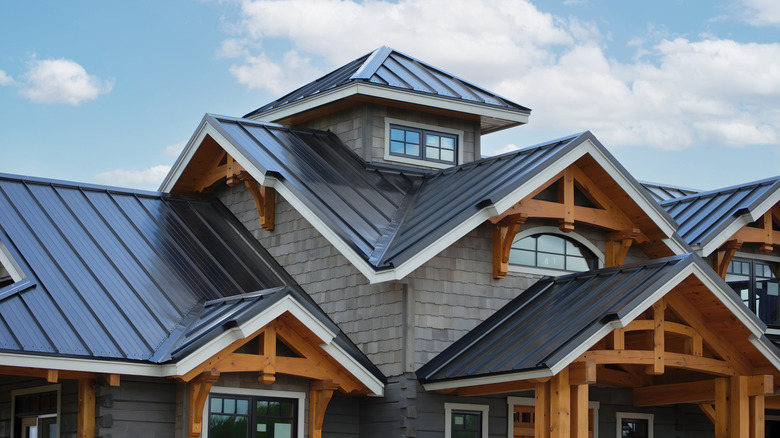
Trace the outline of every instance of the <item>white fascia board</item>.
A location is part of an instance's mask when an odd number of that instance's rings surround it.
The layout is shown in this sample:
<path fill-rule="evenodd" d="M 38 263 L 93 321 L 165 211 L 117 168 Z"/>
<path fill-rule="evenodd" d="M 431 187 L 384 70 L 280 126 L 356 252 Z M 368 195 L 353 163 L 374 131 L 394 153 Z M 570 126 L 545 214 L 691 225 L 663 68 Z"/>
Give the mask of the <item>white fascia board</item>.
<path fill-rule="evenodd" d="M 437 382 L 426 383 L 421 386 L 427 391 L 438 391 L 463 388 L 484 385 L 505 383 L 524 380 L 553 377 L 555 374 L 548 368 L 543 368 L 524 372 L 469 378 Z"/>
<path fill-rule="evenodd" d="M 331 343 L 321 345 L 322 348 L 351 374 L 355 377 L 369 389 L 374 396 L 383 396 L 384 392 L 384 384 L 358 362 L 335 343 Z"/>
<path fill-rule="evenodd" d="M 275 122 L 300 113 L 358 94 L 368 96 L 454 111 L 464 113 L 471 114 L 524 124 L 528 122 L 530 115 L 509 110 L 505 110 L 468 102 L 436 97 L 408 91 L 394 89 L 368 83 L 354 83 L 346 86 L 314 95 L 293 104 L 286 105 L 274 110 L 270 110 L 258 115 L 253 119 L 265 121 Z"/>
<path fill-rule="evenodd" d="M 775 205 L 780 202 L 780 189 L 769 196 L 757 206 L 747 213 L 737 218 L 722 231 L 710 240 L 702 249 L 703 255 L 708 256 L 715 251 L 732 236 L 742 228 L 748 224 L 756 221 Z"/>
<path fill-rule="evenodd" d="M 66 357 L 43 356 L 9 353 L 0 353 L 0 365 L 16 367 L 50 369 L 64 371 L 73 371 L 142 376 L 157 377 L 163 377 L 164 375 L 160 366 L 155 364 L 139 363 Z"/>
<path fill-rule="evenodd" d="M 286 296 L 240 326 L 226 331 L 197 350 L 174 364 L 165 366 L 165 375 L 182 375 L 187 373 L 224 349 L 237 340 L 245 339 L 272 322 L 284 313 L 289 312 L 310 329 L 323 343 L 327 344 L 331 342 L 335 335 L 290 296 Z"/>

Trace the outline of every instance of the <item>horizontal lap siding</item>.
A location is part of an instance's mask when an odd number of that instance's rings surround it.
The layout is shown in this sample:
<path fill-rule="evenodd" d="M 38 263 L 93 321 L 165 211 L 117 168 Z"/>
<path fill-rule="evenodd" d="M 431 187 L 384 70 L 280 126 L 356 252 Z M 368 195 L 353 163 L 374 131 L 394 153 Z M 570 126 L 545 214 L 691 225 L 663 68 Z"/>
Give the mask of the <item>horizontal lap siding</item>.
<path fill-rule="evenodd" d="M 176 382 L 171 379 L 147 379 L 127 377 L 123 376 L 119 387 L 109 387 L 101 380 L 97 389 L 96 417 L 97 436 L 112 436 L 112 438 L 129 437 L 142 437 L 161 438 L 174 436 L 176 421 Z"/>

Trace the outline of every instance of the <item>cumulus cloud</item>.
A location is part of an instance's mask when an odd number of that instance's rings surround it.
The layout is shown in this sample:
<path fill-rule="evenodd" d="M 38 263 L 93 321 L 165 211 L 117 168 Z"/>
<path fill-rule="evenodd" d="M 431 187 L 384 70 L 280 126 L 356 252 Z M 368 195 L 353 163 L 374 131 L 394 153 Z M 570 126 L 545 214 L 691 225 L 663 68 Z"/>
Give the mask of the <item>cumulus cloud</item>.
<path fill-rule="evenodd" d="M 35 102 L 46 103 L 59 103 L 77 105 L 87 101 L 96 99 L 100 94 L 105 94 L 111 91 L 113 83 L 88 74 L 82 66 L 71 60 L 63 58 L 59 59 L 45 59 L 41 60 L 35 59 L 31 61 L 29 70 L 24 74 L 24 82 L 21 86 L 21 95 Z"/>
<path fill-rule="evenodd" d="M 176 157 L 178 157 L 186 145 L 187 141 L 183 141 L 178 143 L 167 146 L 163 151 L 164 155 Z"/>
<path fill-rule="evenodd" d="M 0 71 L 0 86 L 10 85 L 14 82 L 12 77 L 8 75 L 5 71 L 1 70 Z"/>
<path fill-rule="evenodd" d="M 780 3 L 775 0 L 742 0 L 742 3 L 745 7 L 745 15 L 744 19 L 749 23 L 757 26 L 774 25 L 780 24 Z"/>
<path fill-rule="evenodd" d="M 114 186 L 128 187 L 149 190 L 156 190 L 160 185 L 172 167 L 164 165 L 157 165 L 150 168 L 142 170 L 123 170 L 119 169 L 99 173 L 93 178 L 97 181 L 103 184 Z"/>
<path fill-rule="evenodd" d="M 618 60 L 608 57 L 604 49 L 606 42 L 596 23 L 554 16 L 523 0 L 453 2 L 449 0 L 350 1 L 334 0 L 243 0 L 240 21 L 233 26 L 234 32 L 223 45 L 223 55 L 236 59 L 231 71 L 238 80 L 251 88 L 267 90 L 279 96 L 329 70 L 385 44 L 477 84 L 533 109 L 528 129 L 556 130 L 570 133 L 591 129 L 607 146 L 650 146 L 667 149 L 681 149 L 709 143 L 732 146 L 780 143 L 780 81 L 775 80 L 780 69 L 780 44 L 742 43 L 707 35 L 695 39 L 677 38 L 667 32 L 650 32 L 651 41 L 635 39 L 627 46 L 635 50 L 634 59 Z M 774 1 L 743 0 L 761 10 L 769 21 L 773 15 Z"/>

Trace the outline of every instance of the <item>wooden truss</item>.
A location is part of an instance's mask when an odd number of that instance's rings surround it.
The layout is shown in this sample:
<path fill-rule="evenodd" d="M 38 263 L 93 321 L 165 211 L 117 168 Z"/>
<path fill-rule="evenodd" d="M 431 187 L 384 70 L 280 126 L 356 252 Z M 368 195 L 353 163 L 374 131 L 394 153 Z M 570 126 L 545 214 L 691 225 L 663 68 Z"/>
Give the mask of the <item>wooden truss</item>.
<path fill-rule="evenodd" d="M 520 225 L 530 218 L 558 219 L 560 231 L 567 232 L 575 230 L 575 223 L 583 223 L 611 231 L 607 236 L 605 267 L 621 265 L 632 243 L 643 243 L 649 240 L 639 227 L 575 164 L 573 164 L 503 213 L 491 218 L 490 222 L 494 225 L 493 238 L 493 278 L 503 278 L 507 275 L 510 249 Z M 557 182 L 558 192 L 556 201 L 541 200 L 535 197 Z M 575 190 L 584 195 L 593 206 L 583 206 L 575 204 Z"/>
<path fill-rule="evenodd" d="M 738 231 L 715 252 L 713 259 L 714 268 L 721 278 L 725 278 L 727 269 L 736 251 L 745 243 L 752 243 L 760 245 L 759 250 L 767 254 L 772 252 L 775 246 L 780 246 L 780 231 L 775 230 L 774 223 L 780 225 L 780 205 L 775 205 L 774 207 L 766 211 L 760 220 L 743 227 Z"/>
<path fill-rule="evenodd" d="M 286 374 L 310 379 L 309 436 L 320 437 L 325 410 L 335 390 L 350 394 L 368 394 L 368 389 L 319 347 L 319 340 L 312 334 L 290 314 L 284 314 L 251 336 L 234 342 L 187 373 L 176 377 L 181 381 L 189 383 L 189 410 L 188 433 L 193 438 L 200 436 L 202 429 L 202 413 L 212 385 L 222 373 L 233 372 L 257 372 L 259 383 L 268 384 L 274 383 L 276 374 Z M 295 357 L 277 355 L 277 339 L 295 352 Z M 259 345 L 258 351 L 246 351 L 249 345 Z M 259 342 L 249 344 L 255 339 Z"/>
<path fill-rule="evenodd" d="M 717 438 L 734 437 L 754 438 L 764 436 L 765 397 L 774 393 L 774 376 L 753 365 L 739 349 L 711 330 L 711 322 L 681 294 L 670 293 L 626 326 L 614 330 L 553 377 L 465 387 L 449 391 L 461 396 L 476 396 L 530 390 L 535 391 L 535 437 L 563 438 L 588 436 L 588 395 L 590 385 L 633 388 L 633 406 L 658 406 L 686 403 L 696 404 L 714 422 Z M 780 405 L 780 400 L 771 402 Z"/>

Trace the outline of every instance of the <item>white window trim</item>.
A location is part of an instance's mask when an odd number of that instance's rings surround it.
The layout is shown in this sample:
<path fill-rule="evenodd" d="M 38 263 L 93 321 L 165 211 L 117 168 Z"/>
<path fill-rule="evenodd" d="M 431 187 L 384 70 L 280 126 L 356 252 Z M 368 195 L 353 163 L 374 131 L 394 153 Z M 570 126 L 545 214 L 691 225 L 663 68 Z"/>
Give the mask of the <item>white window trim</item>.
<path fill-rule="evenodd" d="M 12 256 L 10 252 L 4 243 L 0 240 L 0 264 L 8 273 L 12 279 L 15 283 L 22 280 L 26 277 L 23 272 Z"/>
<path fill-rule="evenodd" d="M 641 413 L 627 412 L 616 412 L 616 436 L 622 436 L 622 419 L 644 419 L 648 421 L 648 438 L 654 438 L 654 433 L 653 424 L 654 414 Z"/>
<path fill-rule="evenodd" d="M 244 396 L 272 397 L 281 398 L 297 399 L 298 403 L 297 416 L 297 438 L 304 438 L 304 434 L 305 426 L 304 419 L 306 411 L 306 394 L 301 392 L 283 391 L 228 387 L 212 386 L 209 393 L 209 397 L 204 405 L 203 416 L 203 425 L 201 435 L 202 438 L 208 438 L 208 426 L 210 398 L 212 394 L 220 394 Z"/>
<path fill-rule="evenodd" d="M 535 406 L 535 399 L 527 397 L 507 397 L 508 411 L 508 438 L 513 438 L 513 428 L 514 426 L 513 421 L 514 405 L 527 406 Z M 598 413 L 600 405 L 600 402 L 596 401 L 588 401 L 588 408 L 593 410 L 593 436 L 598 438 Z"/>
<path fill-rule="evenodd" d="M 445 403 L 445 438 L 451 438 L 452 434 L 452 426 L 451 421 L 452 411 L 472 411 L 481 413 L 482 435 L 483 438 L 488 438 L 489 426 L 488 428 L 489 419 L 488 415 L 489 411 L 489 406 L 487 405 L 454 403 Z"/>
<path fill-rule="evenodd" d="M 456 159 L 455 165 L 463 164 L 464 136 L 464 131 L 432 125 L 423 124 L 409 121 L 390 118 L 386 117 L 384 127 L 384 159 L 391 162 L 398 162 L 408 164 L 412 164 L 441 169 L 445 169 L 454 166 L 449 164 L 410 158 L 390 154 L 390 124 L 401 126 L 440 132 L 442 133 L 456 135 L 458 140 Z"/>
<path fill-rule="evenodd" d="M 57 411 L 56 415 L 57 421 L 57 432 L 56 436 L 60 436 L 61 418 L 61 384 L 54 384 L 50 385 L 19 389 L 11 391 L 11 431 L 14 431 L 15 425 L 16 411 L 15 400 L 18 395 L 26 395 L 45 392 L 56 391 L 57 393 Z M 42 415 L 39 417 L 50 417 L 55 415 Z"/>
<path fill-rule="evenodd" d="M 537 234 L 552 234 L 557 235 L 571 239 L 584 246 L 596 256 L 598 265 L 598 269 L 604 267 L 605 254 L 588 239 L 575 232 L 564 233 L 554 226 L 539 226 L 519 231 L 513 240 L 513 244 L 526 237 Z M 509 272 L 517 272 L 544 275 L 557 276 L 576 271 L 571 271 L 548 269 L 536 267 L 509 264 L 508 269 Z"/>

